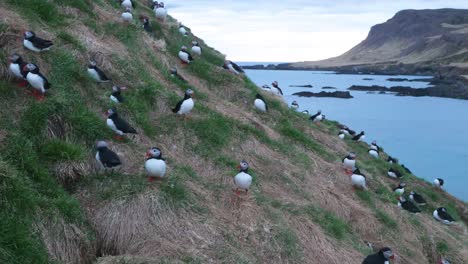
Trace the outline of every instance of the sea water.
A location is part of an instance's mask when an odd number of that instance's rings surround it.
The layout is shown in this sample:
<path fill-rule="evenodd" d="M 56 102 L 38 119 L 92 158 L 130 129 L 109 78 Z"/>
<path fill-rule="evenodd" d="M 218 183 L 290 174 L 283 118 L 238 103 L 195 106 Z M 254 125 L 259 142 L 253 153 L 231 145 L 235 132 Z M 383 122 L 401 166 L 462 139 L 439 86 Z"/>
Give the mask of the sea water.
<path fill-rule="evenodd" d="M 353 74 L 337 74 L 333 72 L 317 71 L 294 71 L 246 70 L 246 74 L 259 86 L 266 84 L 270 85 L 275 80 L 279 82 L 284 94 L 283 98 L 290 105 L 295 99 L 299 105 L 298 111 L 308 110 L 313 115 L 319 108 L 328 119 L 338 121 L 358 132 L 362 130 L 366 132 L 366 141 L 370 142 L 374 140 L 390 154 L 411 170 L 414 174 L 431 182 L 436 178 L 441 178 L 445 180 L 445 190 L 464 201 L 468 201 L 468 100 L 431 97 L 404 97 L 391 94 L 382 94 L 357 91 L 350 91 L 352 99 L 300 97 L 291 94 L 302 91 L 318 92 L 323 91 L 331 92 L 336 90 L 323 90 L 323 86 L 331 86 L 343 91 L 348 89 L 351 85 L 406 86 L 414 88 L 425 88 L 429 86 L 428 82 L 416 81 L 390 82 L 387 78 L 421 79 L 425 76 L 396 76 Z M 313 88 L 295 87 L 288 87 L 292 85 L 309 85 L 313 85 Z"/>

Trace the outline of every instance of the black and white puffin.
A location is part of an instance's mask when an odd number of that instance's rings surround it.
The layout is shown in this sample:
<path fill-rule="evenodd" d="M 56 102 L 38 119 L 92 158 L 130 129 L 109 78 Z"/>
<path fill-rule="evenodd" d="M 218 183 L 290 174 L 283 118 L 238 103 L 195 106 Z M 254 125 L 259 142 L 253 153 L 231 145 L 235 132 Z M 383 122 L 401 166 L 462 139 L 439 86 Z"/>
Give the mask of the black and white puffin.
<path fill-rule="evenodd" d="M 183 78 L 179 73 L 178 75 L 178 71 L 176 67 L 173 67 L 170 69 L 171 77 L 174 77 L 181 81 L 186 82 L 185 78 Z"/>
<path fill-rule="evenodd" d="M 401 166 L 407 173 L 412 174 L 411 170 L 409 168 L 405 167 L 406 166 L 402 164 Z"/>
<path fill-rule="evenodd" d="M 265 91 L 271 92 L 271 87 L 265 84 L 266 85 L 261 86 L 261 89 Z"/>
<path fill-rule="evenodd" d="M 351 178 L 351 182 L 354 187 L 357 187 L 362 189 L 367 190 L 366 181 L 366 177 L 363 173 L 362 174 L 358 168 L 354 168 L 356 169 L 352 172 Z"/>
<path fill-rule="evenodd" d="M 299 103 L 298 105 L 297 101 L 293 101 L 291 104 L 291 108 L 295 110 L 297 110 L 299 107 Z"/>
<path fill-rule="evenodd" d="M 121 96 L 121 91 L 126 89 L 126 87 L 113 86 L 112 89 L 112 94 L 110 96 L 111 101 L 116 103 L 120 103 L 124 102 L 124 99 L 122 95 Z"/>
<path fill-rule="evenodd" d="M 135 6 L 132 0 L 120 0 L 121 4 L 122 7 L 125 8 L 131 9 L 135 8 Z"/>
<path fill-rule="evenodd" d="M 159 148 L 155 147 L 153 147 L 147 151 L 146 156 L 145 169 L 148 176 L 148 182 L 152 182 L 156 179 L 161 179 L 165 177 L 166 169 L 166 163 L 163 157 L 162 156 L 162 152 Z"/>
<path fill-rule="evenodd" d="M 240 194 L 239 189 L 243 190 L 247 193 L 251 185 L 252 181 L 252 176 L 248 174 L 249 164 L 244 160 L 242 160 L 238 166 L 239 172 L 234 178 L 234 182 L 236 186 L 236 194 Z"/>
<path fill-rule="evenodd" d="M 393 188 L 393 192 L 399 196 L 402 196 L 405 190 L 406 184 L 402 182 L 400 182 L 398 186 Z"/>
<path fill-rule="evenodd" d="M 390 156 L 388 156 L 387 162 L 393 164 L 398 164 L 398 160 L 397 159 Z"/>
<path fill-rule="evenodd" d="M 348 174 L 352 173 L 356 168 L 356 154 L 352 152 L 346 156 L 346 157 L 342 159 L 342 162 L 344 166 L 345 170 Z"/>
<path fill-rule="evenodd" d="M 371 143 L 370 148 L 371 149 L 373 149 L 380 152 L 381 150 L 380 146 L 378 146 L 375 140 Z"/>
<path fill-rule="evenodd" d="M 426 204 L 426 200 L 419 194 L 413 191 L 411 191 L 409 196 L 410 200 L 414 202 L 419 205 L 424 205 Z"/>
<path fill-rule="evenodd" d="M 239 66 L 233 62 L 229 60 L 225 60 L 224 65 L 223 63 L 223 68 L 229 70 L 230 72 L 235 74 L 238 75 L 242 73 L 244 73 L 243 69 Z"/>
<path fill-rule="evenodd" d="M 352 140 L 357 141 L 362 141 L 365 137 L 365 133 L 366 132 L 362 131 L 360 133 L 352 138 Z"/>
<path fill-rule="evenodd" d="M 157 5 L 155 6 L 153 10 L 154 10 L 156 18 L 161 21 L 162 21 L 163 23 L 167 16 L 167 10 L 166 10 L 163 2 L 161 2 Z"/>
<path fill-rule="evenodd" d="M 30 85 L 34 88 L 33 93 L 33 94 L 37 100 L 42 100 L 44 97 L 47 91 L 50 87 L 51 86 L 47 79 L 41 74 L 37 65 L 31 63 L 27 63 L 23 68 L 23 71 L 26 72 L 26 79 Z"/>
<path fill-rule="evenodd" d="M 172 109 L 172 112 L 177 114 L 180 115 L 184 115 L 184 116 L 190 113 L 194 107 L 194 100 L 193 102 L 194 92 L 190 89 L 189 89 L 185 91 L 184 98 L 178 102 L 174 109 Z"/>
<path fill-rule="evenodd" d="M 371 156 L 375 158 L 379 158 L 379 151 L 371 147 L 368 151 L 368 152 Z"/>
<path fill-rule="evenodd" d="M 321 112 L 321 110 L 318 110 L 317 113 L 311 116 L 310 117 L 309 119 L 314 122 L 319 122 L 323 120 L 322 110 Z"/>
<path fill-rule="evenodd" d="M 97 67 L 97 63 L 94 61 L 90 61 L 88 67 L 87 71 L 88 73 L 91 78 L 98 82 L 109 82 L 110 80 L 101 69 Z"/>
<path fill-rule="evenodd" d="M 454 223 L 452 222 L 455 222 L 454 218 L 449 215 L 446 208 L 444 207 L 440 207 L 433 212 L 433 216 L 436 220 L 441 222 L 447 225 L 450 225 Z"/>
<path fill-rule="evenodd" d="M 182 24 L 183 23 L 179 23 L 179 33 L 184 36 L 188 36 L 188 33 L 186 29 Z"/>
<path fill-rule="evenodd" d="M 282 90 L 279 86 L 278 82 L 276 81 L 275 80 L 272 84 L 273 88 L 272 89 L 273 93 L 277 95 L 281 95 L 282 97 L 283 93 Z"/>
<path fill-rule="evenodd" d="M 440 178 L 436 178 L 433 182 L 433 186 L 435 186 L 437 188 L 442 188 L 444 184 L 444 180 Z"/>
<path fill-rule="evenodd" d="M 124 22 L 131 23 L 133 20 L 132 9 L 127 7 L 123 13 L 122 12 L 121 17 Z"/>
<path fill-rule="evenodd" d="M 340 130 L 342 132 L 348 135 L 354 136 L 357 133 L 353 130 L 352 130 L 346 126 L 342 126 Z"/>
<path fill-rule="evenodd" d="M 27 64 L 22 58 L 19 54 L 15 53 L 9 57 L 9 71 L 13 74 L 15 78 L 22 80 L 22 81 L 19 86 L 24 86 L 27 84 L 26 79 L 27 73 L 24 69 Z"/>
<path fill-rule="evenodd" d="M 108 148 L 108 144 L 104 141 L 98 141 L 96 145 L 97 149 L 97 154 L 96 152 L 95 159 L 98 161 L 102 168 L 107 168 L 112 169 L 117 167 L 121 165 L 121 162 L 117 154 Z"/>
<path fill-rule="evenodd" d="M 256 98 L 254 101 L 254 106 L 260 111 L 264 112 L 268 111 L 268 107 L 266 102 L 263 97 L 259 94 L 258 95 L 257 93 Z"/>
<path fill-rule="evenodd" d="M 392 178 L 399 178 L 403 177 L 403 174 L 399 171 L 395 169 L 391 168 L 387 171 L 387 175 Z"/>
<path fill-rule="evenodd" d="M 398 199 L 398 207 L 403 208 L 403 209 L 412 213 L 418 213 L 422 211 L 415 205 L 415 204 L 410 201 L 406 200 L 403 196 L 400 196 Z"/>
<path fill-rule="evenodd" d="M 140 16 L 140 20 L 143 25 L 143 28 L 146 32 L 151 33 L 153 32 L 153 29 L 150 23 L 150 21 L 148 17 L 146 16 Z"/>
<path fill-rule="evenodd" d="M 131 125 L 127 123 L 124 119 L 120 118 L 115 107 L 113 107 L 107 111 L 107 118 L 106 122 L 107 126 L 111 129 L 117 134 L 115 137 L 117 140 L 121 140 L 123 135 L 128 134 L 137 134 L 137 132 Z"/>
<path fill-rule="evenodd" d="M 154 0 L 149 0 L 149 4 L 148 2 L 149 7 L 153 10 L 158 7 L 159 4 L 158 1 Z"/>
<path fill-rule="evenodd" d="M 346 135 L 343 131 L 339 131 L 338 136 L 340 139 L 345 139 L 345 135 Z"/>
<path fill-rule="evenodd" d="M 383 248 L 379 250 L 380 251 L 374 254 L 370 255 L 369 255 L 363 260 L 362 264 L 389 264 L 389 261 L 394 259 L 395 257 L 394 253 L 393 252 L 390 248 L 386 247 Z"/>
<path fill-rule="evenodd" d="M 196 41 L 192 41 L 192 47 L 191 49 L 193 53 L 199 56 L 201 56 L 202 52 L 202 48 L 200 47 L 198 42 Z"/>
<path fill-rule="evenodd" d="M 300 113 L 304 114 L 309 115 L 309 111 L 307 110 L 305 110 Z"/>
<path fill-rule="evenodd" d="M 33 31 L 26 31 L 24 34 L 24 38 L 23 42 L 23 46 L 32 51 L 39 52 L 46 51 L 50 49 L 53 45 L 53 42 L 48 40 L 44 40 L 44 39 L 37 37 Z"/>
<path fill-rule="evenodd" d="M 182 63 L 184 64 L 188 64 L 194 60 L 190 53 L 187 51 L 187 47 L 186 46 L 182 46 L 180 52 L 179 50 L 178 56 Z"/>

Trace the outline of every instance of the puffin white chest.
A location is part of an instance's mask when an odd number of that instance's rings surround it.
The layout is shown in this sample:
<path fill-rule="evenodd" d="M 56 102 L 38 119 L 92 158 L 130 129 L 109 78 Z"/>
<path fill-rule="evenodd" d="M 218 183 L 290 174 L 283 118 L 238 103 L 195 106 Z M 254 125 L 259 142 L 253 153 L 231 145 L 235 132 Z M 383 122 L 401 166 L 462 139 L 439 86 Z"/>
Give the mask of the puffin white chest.
<path fill-rule="evenodd" d="M 278 88 L 274 87 L 273 86 L 272 91 L 275 95 L 282 95 L 281 92 Z"/>
<path fill-rule="evenodd" d="M 372 157 L 377 158 L 379 157 L 379 154 L 376 150 L 372 149 L 368 151 L 370 152 L 369 153 Z"/>
<path fill-rule="evenodd" d="M 110 95 L 111 102 L 112 101 L 116 103 L 120 103 L 120 102 L 114 95 Z"/>
<path fill-rule="evenodd" d="M 125 13 L 122 13 L 121 17 L 123 21 L 130 22 L 133 20 L 133 16 L 132 14 L 128 12 L 123 12 Z"/>
<path fill-rule="evenodd" d="M 351 177 L 351 181 L 353 185 L 358 187 L 365 188 L 366 188 L 366 180 L 364 176 L 356 174 L 353 174 Z"/>
<path fill-rule="evenodd" d="M 99 73 L 93 68 L 88 68 L 87 73 L 88 71 L 89 76 L 93 79 L 97 81 L 101 81 L 101 79 Z"/>
<path fill-rule="evenodd" d="M 243 189 L 248 190 L 251 185 L 252 181 L 252 177 L 248 174 L 244 172 L 240 172 L 234 177 L 234 181 L 237 187 Z"/>
<path fill-rule="evenodd" d="M 231 72 L 235 74 L 239 74 L 239 72 L 234 68 L 232 64 L 230 64 L 229 63 L 228 68 Z"/>
<path fill-rule="evenodd" d="M 359 141 L 363 141 L 365 139 L 365 135 L 361 135 L 359 139 L 357 140 Z"/>
<path fill-rule="evenodd" d="M 202 51 L 200 47 L 198 46 L 193 46 L 192 48 L 192 52 L 198 55 L 201 55 Z"/>
<path fill-rule="evenodd" d="M 186 35 L 187 33 L 186 29 L 184 27 L 180 27 L 179 30 L 179 31 L 182 35 Z"/>
<path fill-rule="evenodd" d="M 185 100 L 184 100 L 178 113 L 179 114 L 186 114 L 190 112 L 194 107 L 194 102 L 192 98 L 190 98 Z"/>
<path fill-rule="evenodd" d="M 387 175 L 392 178 L 397 178 L 397 177 L 396 173 L 392 171 L 388 171 Z"/>
<path fill-rule="evenodd" d="M 38 74 L 34 74 L 30 72 L 27 75 L 27 80 L 32 87 L 36 89 L 42 91 L 40 92 L 45 93 L 44 83 L 44 79 L 40 76 Z"/>
<path fill-rule="evenodd" d="M 267 111 L 265 102 L 263 100 L 259 99 L 255 99 L 254 104 L 257 109 L 263 112 L 266 112 Z"/>
<path fill-rule="evenodd" d="M 126 8 L 130 8 L 130 9 L 132 8 L 132 4 L 131 0 L 124 0 L 121 5 L 122 7 Z"/>
<path fill-rule="evenodd" d="M 341 133 L 338 135 L 340 139 L 344 139 L 345 138 L 345 134 L 343 133 Z"/>
<path fill-rule="evenodd" d="M 16 77 L 19 78 L 23 78 L 19 64 L 12 63 L 9 65 L 9 69 L 12 74 Z"/>
<path fill-rule="evenodd" d="M 163 20 L 166 18 L 167 14 L 167 12 L 165 8 L 158 7 L 157 9 L 156 7 L 155 14 L 156 18 Z"/>
<path fill-rule="evenodd" d="M 395 189 L 394 193 L 401 196 L 402 194 L 403 196 L 403 194 L 405 190 L 404 188 L 399 188 Z"/>
<path fill-rule="evenodd" d="M 321 114 L 319 115 L 312 121 L 317 122 L 324 120 L 323 119 L 323 115 Z"/>
<path fill-rule="evenodd" d="M 182 51 L 180 51 L 178 55 L 180 59 L 186 63 L 190 63 L 189 56 L 190 55 L 186 52 Z"/>
<path fill-rule="evenodd" d="M 106 123 L 109 128 L 110 128 L 119 135 L 124 135 L 123 131 L 119 130 L 112 119 L 111 118 L 107 118 Z"/>
<path fill-rule="evenodd" d="M 165 161 L 153 158 L 152 159 L 148 159 L 145 163 L 145 169 L 149 176 L 162 178 L 165 176 L 166 170 L 166 165 Z"/>
<path fill-rule="evenodd" d="M 370 149 L 378 151 L 378 147 L 375 145 L 371 144 Z"/>
<path fill-rule="evenodd" d="M 356 161 L 352 159 L 345 158 L 343 162 L 343 163 L 345 166 L 346 167 L 352 169 L 354 169 Z"/>
<path fill-rule="evenodd" d="M 28 49 L 32 51 L 39 52 L 41 52 L 41 50 L 35 47 L 33 43 L 30 41 L 26 39 L 23 40 L 23 45 Z M 49 48 L 45 49 L 43 50 L 48 50 Z"/>

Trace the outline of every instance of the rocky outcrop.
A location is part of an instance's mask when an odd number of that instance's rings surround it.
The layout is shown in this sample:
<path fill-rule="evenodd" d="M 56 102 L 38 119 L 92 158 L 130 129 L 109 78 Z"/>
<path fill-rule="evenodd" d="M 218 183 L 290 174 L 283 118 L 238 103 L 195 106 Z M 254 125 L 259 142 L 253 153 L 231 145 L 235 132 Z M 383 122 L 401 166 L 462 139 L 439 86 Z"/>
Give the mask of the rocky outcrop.
<path fill-rule="evenodd" d="M 300 87 L 309 88 L 313 88 L 313 85 L 307 84 L 309 85 L 289 85 L 289 87 Z"/>
<path fill-rule="evenodd" d="M 335 98 L 350 99 L 354 97 L 350 94 L 351 93 L 346 91 L 342 91 L 326 92 L 322 91 L 318 93 L 315 93 L 306 91 L 302 91 L 302 92 L 292 94 L 301 97 L 333 97 Z"/>

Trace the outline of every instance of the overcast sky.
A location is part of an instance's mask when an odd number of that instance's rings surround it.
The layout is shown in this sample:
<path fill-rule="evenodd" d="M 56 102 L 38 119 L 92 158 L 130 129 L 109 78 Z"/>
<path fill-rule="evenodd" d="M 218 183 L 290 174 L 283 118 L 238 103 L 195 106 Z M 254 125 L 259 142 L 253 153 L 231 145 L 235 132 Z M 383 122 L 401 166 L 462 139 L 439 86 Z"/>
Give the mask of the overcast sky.
<path fill-rule="evenodd" d="M 228 55 L 231 60 L 240 61 L 281 62 L 318 60 L 340 55 L 361 41 L 366 37 L 371 26 L 384 22 L 390 18 L 398 11 L 404 9 L 463 8 L 468 9 L 468 0 L 383 0 L 379 1 L 363 0 L 326 0 L 322 1 L 314 0 L 248 0 L 227 1 L 219 0 L 166 0 L 166 4 L 169 14 L 188 26 L 196 35 L 205 40 L 207 44 Z"/>

